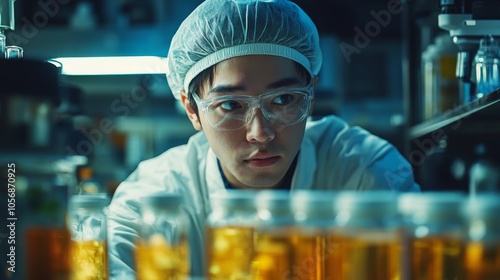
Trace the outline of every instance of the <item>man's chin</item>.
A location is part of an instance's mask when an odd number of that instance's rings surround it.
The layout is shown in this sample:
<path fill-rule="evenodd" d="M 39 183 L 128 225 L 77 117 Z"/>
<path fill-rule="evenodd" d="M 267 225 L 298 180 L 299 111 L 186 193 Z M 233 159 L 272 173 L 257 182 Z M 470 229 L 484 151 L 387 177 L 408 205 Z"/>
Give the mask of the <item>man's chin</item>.
<path fill-rule="evenodd" d="M 260 177 L 259 179 L 249 180 L 245 180 L 243 181 L 245 185 L 246 185 L 248 189 L 261 190 L 275 189 L 279 187 L 280 181 L 281 180 L 271 179 L 267 179 Z"/>

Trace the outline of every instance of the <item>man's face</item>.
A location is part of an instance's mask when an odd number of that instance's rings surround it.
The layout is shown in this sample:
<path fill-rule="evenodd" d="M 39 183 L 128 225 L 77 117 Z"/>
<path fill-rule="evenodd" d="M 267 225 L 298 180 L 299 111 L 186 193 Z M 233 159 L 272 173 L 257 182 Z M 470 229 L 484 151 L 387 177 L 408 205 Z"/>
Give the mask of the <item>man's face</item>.
<path fill-rule="evenodd" d="M 299 150 L 304 134 L 306 120 L 290 126 L 274 126 L 263 115 L 261 109 L 255 109 L 249 123 L 242 128 L 230 131 L 218 130 L 210 125 L 204 112 L 200 110 L 198 116 L 186 106 L 188 102 L 183 98 L 184 104 L 194 127 L 199 130 L 203 130 L 212 149 L 220 161 L 223 172 L 231 185 L 240 188 L 257 188 L 262 189 L 275 187 L 280 184 Z M 228 95 L 235 96 L 256 96 L 279 89 L 301 88 L 306 86 L 306 78 L 298 73 L 295 63 L 288 59 L 274 56 L 254 55 L 231 58 L 219 63 L 215 69 L 212 83 L 206 82 L 198 94 L 202 100 L 215 97 Z"/>

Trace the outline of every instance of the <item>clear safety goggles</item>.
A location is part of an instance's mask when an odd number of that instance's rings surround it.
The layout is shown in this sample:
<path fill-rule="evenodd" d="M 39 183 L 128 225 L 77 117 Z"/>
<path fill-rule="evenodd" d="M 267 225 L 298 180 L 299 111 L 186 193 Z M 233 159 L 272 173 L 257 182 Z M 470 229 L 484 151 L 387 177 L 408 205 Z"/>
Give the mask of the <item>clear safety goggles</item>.
<path fill-rule="evenodd" d="M 272 125 L 276 127 L 293 125 L 298 123 L 305 119 L 308 115 L 313 97 L 313 88 L 311 84 L 306 87 L 299 88 L 276 90 L 255 97 L 235 95 L 220 96 L 206 99 L 200 99 L 196 93 L 192 93 L 199 110 L 203 112 L 209 123 L 213 128 L 226 131 L 237 130 L 242 128 L 249 124 L 254 115 L 255 109 L 259 108 L 265 118 Z"/>

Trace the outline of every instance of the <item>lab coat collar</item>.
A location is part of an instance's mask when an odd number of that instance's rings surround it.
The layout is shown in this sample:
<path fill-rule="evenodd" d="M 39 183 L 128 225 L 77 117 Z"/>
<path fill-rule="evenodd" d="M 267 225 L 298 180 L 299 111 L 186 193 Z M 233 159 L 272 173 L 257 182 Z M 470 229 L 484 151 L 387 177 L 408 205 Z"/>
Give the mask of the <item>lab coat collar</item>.
<path fill-rule="evenodd" d="M 317 161 L 316 160 L 316 153 L 314 145 L 310 139 L 305 136 L 301 145 L 301 149 L 292 181 L 292 185 L 291 190 L 313 189 L 314 175 L 315 174 Z"/>

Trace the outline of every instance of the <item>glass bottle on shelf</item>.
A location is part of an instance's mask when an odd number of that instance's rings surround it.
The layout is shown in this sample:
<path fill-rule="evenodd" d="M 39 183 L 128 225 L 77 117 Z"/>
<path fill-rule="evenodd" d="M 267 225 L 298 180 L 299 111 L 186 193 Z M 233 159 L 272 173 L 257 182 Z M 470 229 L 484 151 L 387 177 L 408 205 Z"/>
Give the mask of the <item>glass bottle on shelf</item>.
<path fill-rule="evenodd" d="M 457 62 L 457 56 L 458 48 L 453 42 L 448 33 L 439 35 L 435 38 L 433 44 L 428 45 L 421 57 L 422 69 L 422 103 L 421 116 L 423 120 L 429 119 L 440 113 L 447 111 L 464 102 L 464 100 L 460 100 L 459 87 L 459 81 L 455 75 L 455 70 Z"/>
<path fill-rule="evenodd" d="M 8 59 L 19 59 L 23 58 L 24 54 L 23 51 L 24 51 L 22 47 L 16 46 L 6 46 L 5 49 L 5 58 Z"/>
<path fill-rule="evenodd" d="M 497 40 L 493 36 L 489 35 L 480 40 L 480 45 L 474 59 L 476 82 L 477 85 L 476 90 L 476 98 L 480 98 L 492 92 L 496 89 L 500 87 L 500 47 Z"/>

